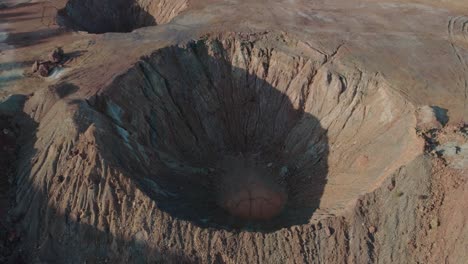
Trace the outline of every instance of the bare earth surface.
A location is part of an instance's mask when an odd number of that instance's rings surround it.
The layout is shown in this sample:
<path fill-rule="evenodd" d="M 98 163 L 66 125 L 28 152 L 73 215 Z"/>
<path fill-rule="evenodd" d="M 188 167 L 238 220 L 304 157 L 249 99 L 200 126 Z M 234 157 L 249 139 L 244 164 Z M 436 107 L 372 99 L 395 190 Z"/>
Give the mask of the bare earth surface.
<path fill-rule="evenodd" d="M 0 3 L 0 263 L 461 263 L 467 263 L 468 251 L 468 6 L 465 0 L 434 1 L 334 0 L 247 1 L 243 0 L 114 0 L 7 0 Z M 50 51 L 60 46 L 65 54 L 56 62 L 47 62 Z M 32 66 L 35 61 L 48 67 L 43 77 Z"/>

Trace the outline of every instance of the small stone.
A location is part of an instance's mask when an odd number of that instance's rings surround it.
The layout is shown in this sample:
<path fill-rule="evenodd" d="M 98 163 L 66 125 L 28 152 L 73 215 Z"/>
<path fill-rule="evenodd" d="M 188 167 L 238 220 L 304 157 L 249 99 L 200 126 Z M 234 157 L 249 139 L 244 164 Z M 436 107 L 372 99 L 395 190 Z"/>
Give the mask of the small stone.
<path fill-rule="evenodd" d="M 56 48 L 49 54 L 49 60 L 54 63 L 58 63 L 62 61 L 64 53 L 62 48 L 60 47 Z"/>
<path fill-rule="evenodd" d="M 9 130 L 5 128 L 3 130 L 3 134 L 8 135 L 9 134 Z"/>
<path fill-rule="evenodd" d="M 46 64 L 44 63 L 39 66 L 38 72 L 40 76 L 44 77 L 48 77 L 49 75 L 50 70 L 48 64 Z"/>
<path fill-rule="evenodd" d="M 417 122 L 417 128 L 423 131 L 426 131 L 432 129 L 441 129 L 443 126 L 437 117 L 437 113 L 439 113 L 435 111 L 439 108 L 429 106 L 425 105 L 427 106 L 422 106 L 418 108 L 416 112 Z"/>
<path fill-rule="evenodd" d="M 35 61 L 32 66 L 32 69 L 31 69 L 33 73 L 37 72 L 39 68 L 39 62 L 37 61 Z"/>
<path fill-rule="evenodd" d="M 286 177 L 286 176 L 288 173 L 289 172 L 288 167 L 284 166 L 283 166 L 280 171 L 280 176 L 282 177 Z"/>
<path fill-rule="evenodd" d="M 64 180 L 65 179 L 63 175 L 59 175 L 57 178 L 57 181 L 60 183 L 62 183 Z"/>
<path fill-rule="evenodd" d="M 392 181 L 387 187 L 388 190 L 391 191 L 395 188 L 395 183 Z"/>
<path fill-rule="evenodd" d="M 269 163 L 268 162 L 267 167 L 272 167 L 273 165 L 273 163 Z"/>
<path fill-rule="evenodd" d="M 376 231 L 376 227 L 374 226 L 370 226 L 368 229 L 368 230 L 370 234 L 374 234 Z"/>
<path fill-rule="evenodd" d="M 19 236 L 17 232 L 13 231 L 10 231 L 8 235 L 8 241 L 11 242 L 18 240 Z"/>

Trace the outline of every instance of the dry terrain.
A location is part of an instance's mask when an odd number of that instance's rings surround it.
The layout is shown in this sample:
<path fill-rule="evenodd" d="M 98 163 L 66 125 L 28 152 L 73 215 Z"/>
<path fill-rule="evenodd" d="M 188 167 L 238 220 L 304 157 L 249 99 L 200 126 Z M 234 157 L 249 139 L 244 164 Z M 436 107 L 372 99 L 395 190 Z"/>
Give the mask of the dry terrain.
<path fill-rule="evenodd" d="M 465 0 L 257 0 L 4 0 L 0 5 L 0 263 L 430 263 L 465 264 L 468 260 L 468 4 Z"/>

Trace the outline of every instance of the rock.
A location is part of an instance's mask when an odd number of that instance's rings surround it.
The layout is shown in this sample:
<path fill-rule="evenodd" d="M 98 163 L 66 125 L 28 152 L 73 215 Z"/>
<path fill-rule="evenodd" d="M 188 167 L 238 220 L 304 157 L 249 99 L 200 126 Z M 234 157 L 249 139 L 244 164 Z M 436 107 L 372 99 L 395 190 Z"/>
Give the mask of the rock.
<path fill-rule="evenodd" d="M 17 232 L 13 230 L 11 230 L 8 234 L 8 240 L 9 242 L 13 242 L 19 239 L 19 236 Z"/>
<path fill-rule="evenodd" d="M 289 171 L 289 170 L 287 166 L 283 166 L 280 170 L 280 176 L 284 178 L 285 177 L 286 177 Z"/>
<path fill-rule="evenodd" d="M 38 71 L 39 67 L 39 62 L 37 61 L 36 60 L 33 64 L 31 69 L 34 74 L 36 71 Z"/>
<path fill-rule="evenodd" d="M 64 52 L 62 48 L 60 47 L 56 48 L 49 54 L 49 60 L 54 63 L 59 63 L 63 60 L 64 54 Z"/>
<path fill-rule="evenodd" d="M 392 191 L 395 187 L 395 183 L 396 182 L 392 181 L 387 185 L 387 189 L 390 191 Z"/>
<path fill-rule="evenodd" d="M 376 231 L 377 230 L 375 226 L 373 226 L 373 225 L 369 227 L 368 230 L 370 234 L 374 234 Z"/>
<path fill-rule="evenodd" d="M 45 77 L 49 76 L 50 70 L 48 64 L 41 64 L 38 69 L 38 74 L 43 77 Z"/>
<path fill-rule="evenodd" d="M 442 111 L 437 108 L 429 106 L 425 106 L 419 107 L 416 112 L 417 122 L 417 128 L 423 131 L 426 131 L 432 129 L 441 129 L 443 126 L 442 120 L 441 113 Z"/>
<path fill-rule="evenodd" d="M 458 142 L 450 141 L 451 142 L 447 142 L 442 145 L 436 147 L 435 151 L 439 153 L 440 153 L 441 156 L 448 157 L 452 157 L 458 155 L 461 151 L 461 149 Z"/>

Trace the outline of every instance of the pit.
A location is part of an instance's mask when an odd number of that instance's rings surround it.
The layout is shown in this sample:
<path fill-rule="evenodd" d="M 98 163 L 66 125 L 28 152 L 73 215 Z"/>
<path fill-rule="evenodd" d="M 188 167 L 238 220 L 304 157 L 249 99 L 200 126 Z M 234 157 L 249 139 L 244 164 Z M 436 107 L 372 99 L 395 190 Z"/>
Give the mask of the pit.
<path fill-rule="evenodd" d="M 206 38 L 185 44 L 161 49 L 143 58 L 131 69 L 115 79 L 113 83 L 90 101 L 90 105 L 107 117 L 126 152 L 115 162 L 126 171 L 143 192 L 154 200 L 159 208 L 176 219 L 211 228 L 270 231 L 309 223 L 337 213 L 360 195 L 373 189 L 391 172 L 412 157 L 411 145 L 415 139 L 410 132 L 414 119 L 410 113 L 411 107 L 374 74 L 366 75 L 346 64 L 329 62 L 322 54 L 295 40 L 278 34 L 272 43 L 271 36 L 232 34 Z"/>
<path fill-rule="evenodd" d="M 188 4 L 188 0 L 157 0 L 153 1 L 143 0 L 70 0 L 64 9 L 60 11 L 64 25 L 75 30 L 85 31 L 90 33 L 123 32 L 130 32 L 139 28 L 164 24 L 169 22 L 176 16 L 187 8 Z"/>

